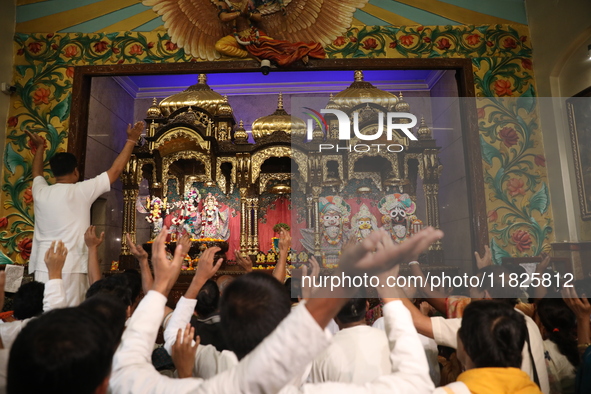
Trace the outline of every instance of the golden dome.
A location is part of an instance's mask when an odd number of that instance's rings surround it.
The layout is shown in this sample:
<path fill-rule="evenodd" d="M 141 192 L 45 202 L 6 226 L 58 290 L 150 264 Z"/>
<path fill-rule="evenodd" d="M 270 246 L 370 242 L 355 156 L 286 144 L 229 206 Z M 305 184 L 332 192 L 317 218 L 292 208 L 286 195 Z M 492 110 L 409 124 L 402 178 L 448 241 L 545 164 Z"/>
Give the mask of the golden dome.
<path fill-rule="evenodd" d="M 155 98 L 153 98 L 153 102 L 152 106 L 148 108 L 147 113 L 147 118 L 158 118 L 162 116 L 162 114 L 159 107 L 158 106 L 157 99 Z"/>
<path fill-rule="evenodd" d="M 222 96 L 224 100 L 223 102 L 218 108 L 218 114 L 221 115 L 225 116 L 229 116 L 233 114 L 233 110 L 229 104 L 227 95 Z"/>
<path fill-rule="evenodd" d="M 410 106 L 403 98 L 402 92 L 400 92 L 399 101 L 394 107 L 396 112 L 410 112 Z"/>
<path fill-rule="evenodd" d="M 206 74 L 199 74 L 198 83 L 189 87 L 185 90 L 181 92 L 168 97 L 162 100 L 159 105 L 163 116 L 168 116 L 175 111 L 181 108 L 189 106 L 202 108 L 213 115 L 219 115 L 220 106 L 224 112 L 229 105 L 222 95 L 212 90 L 207 84 L 207 78 Z"/>
<path fill-rule="evenodd" d="M 239 124 L 235 132 L 234 137 L 236 143 L 246 143 L 248 138 L 248 135 L 245 129 L 244 130 L 244 125 L 243 120 L 240 120 Z"/>
<path fill-rule="evenodd" d="M 372 103 L 377 104 L 388 109 L 393 109 L 398 102 L 398 98 L 393 94 L 377 88 L 370 83 L 364 81 L 362 70 L 356 70 L 354 76 L 354 82 L 346 89 L 338 93 L 333 97 L 332 101 L 338 109 L 347 111 L 356 106 L 363 103 Z"/>
<path fill-rule="evenodd" d="M 432 139 L 432 134 L 430 129 L 426 124 L 424 118 L 425 117 L 421 117 L 421 121 L 420 125 L 418 129 L 418 138 L 422 140 L 423 139 Z"/>
<path fill-rule="evenodd" d="M 276 131 L 282 130 L 288 134 L 294 135 L 303 135 L 306 131 L 306 125 L 304 121 L 298 117 L 292 116 L 286 112 L 283 106 L 283 98 L 282 93 L 279 93 L 277 110 L 273 114 L 256 119 L 252 124 L 252 133 L 255 140 L 261 137 L 269 135 Z"/>

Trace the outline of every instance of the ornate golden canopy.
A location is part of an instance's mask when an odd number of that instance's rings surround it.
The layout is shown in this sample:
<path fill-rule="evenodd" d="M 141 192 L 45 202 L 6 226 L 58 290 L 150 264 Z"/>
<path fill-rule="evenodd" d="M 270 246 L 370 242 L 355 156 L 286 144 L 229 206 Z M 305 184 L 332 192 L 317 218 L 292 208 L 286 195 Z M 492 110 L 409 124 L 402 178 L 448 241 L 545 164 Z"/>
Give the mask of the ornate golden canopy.
<path fill-rule="evenodd" d="M 354 76 L 354 82 L 346 89 L 338 93 L 332 97 L 327 108 L 338 109 L 343 111 L 347 111 L 360 104 L 367 102 L 377 104 L 390 110 L 394 110 L 395 105 L 399 102 L 398 98 L 393 94 L 377 88 L 368 82 L 364 81 L 363 71 L 359 70 L 356 70 Z"/>
<path fill-rule="evenodd" d="M 159 104 L 160 110 L 163 116 L 168 116 L 175 111 L 183 107 L 192 106 L 204 109 L 212 115 L 228 115 L 232 114 L 232 109 L 227 100 L 227 98 L 212 90 L 207 83 L 207 78 L 206 74 L 199 74 L 198 83 L 187 88 L 186 90 L 163 99 Z"/>
<path fill-rule="evenodd" d="M 306 131 L 306 123 L 301 119 L 291 115 L 286 112 L 283 105 L 283 98 L 282 93 L 279 93 L 277 108 L 273 114 L 256 119 L 252 124 L 252 134 L 255 139 L 272 134 L 273 132 L 281 130 L 292 135 L 303 135 Z"/>

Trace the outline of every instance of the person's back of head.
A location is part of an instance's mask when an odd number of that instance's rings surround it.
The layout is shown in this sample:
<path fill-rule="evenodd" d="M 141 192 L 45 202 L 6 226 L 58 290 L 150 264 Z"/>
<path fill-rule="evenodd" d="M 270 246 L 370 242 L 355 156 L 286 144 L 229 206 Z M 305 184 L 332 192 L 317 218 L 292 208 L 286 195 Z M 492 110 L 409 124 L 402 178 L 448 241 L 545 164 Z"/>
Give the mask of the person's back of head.
<path fill-rule="evenodd" d="M 352 323 L 357 323 L 361 321 L 365 322 L 365 316 L 367 312 L 367 300 L 365 297 L 365 292 L 363 292 L 363 289 L 359 289 L 356 295 L 357 298 L 351 298 L 342 308 L 337 314 L 335 319 L 339 326 L 345 326 Z"/>
<path fill-rule="evenodd" d="M 492 265 L 481 268 L 477 273 L 476 276 L 483 279 L 479 281 L 480 286 L 471 288 L 470 293 L 472 299 L 482 299 L 488 297 L 491 299 L 506 303 L 512 306 L 517 304 L 522 293 L 520 288 L 515 286 L 510 286 L 509 283 L 511 272 L 506 267 L 498 265 Z"/>
<path fill-rule="evenodd" d="M 549 339 L 557 345 L 559 350 L 569 361 L 573 366 L 577 366 L 580 362 L 579 353 L 578 353 L 576 336 L 574 334 L 577 326 L 575 314 L 572 311 L 566 304 L 562 298 L 543 298 L 537 304 L 536 310 Z"/>
<path fill-rule="evenodd" d="M 79 305 L 79 308 L 89 312 L 93 316 L 98 318 L 105 323 L 108 328 L 109 334 L 111 338 L 111 346 L 116 349 L 120 341 L 124 330 L 127 317 L 127 308 L 120 299 L 117 298 L 110 294 L 97 294 L 87 299 Z M 110 346 L 106 342 L 104 346 Z"/>
<path fill-rule="evenodd" d="M 111 344 L 109 328 L 104 321 L 82 308 L 77 307 L 53 310 L 35 319 L 25 326 L 16 339 L 10 351 L 7 380 L 7 393 L 86 394 L 106 392 L 115 348 Z"/>
<path fill-rule="evenodd" d="M 13 301 L 14 317 L 19 320 L 22 320 L 37 316 L 43 313 L 43 303 L 45 284 L 34 281 L 22 285 L 15 294 Z"/>
<path fill-rule="evenodd" d="M 234 352 L 239 360 L 244 357 L 269 335 L 290 312 L 291 308 L 290 299 L 282 284 L 269 274 L 253 272 L 242 276 L 230 283 L 223 293 L 220 304 L 221 329 L 228 348 Z"/>
<path fill-rule="evenodd" d="M 123 274 L 120 274 L 101 279 L 93 283 L 86 292 L 86 298 L 87 300 L 96 295 L 107 295 L 119 300 L 127 309 L 128 307 L 131 313 L 132 300 L 132 294 L 126 278 Z"/>
<path fill-rule="evenodd" d="M 51 158 L 49 163 L 52 171 L 55 177 L 59 177 L 71 174 L 77 169 L 77 160 L 75 156 L 71 153 L 67 152 L 60 152 L 55 155 Z"/>
<path fill-rule="evenodd" d="M 501 368 L 520 368 L 522 361 L 522 350 L 524 346 L 527 334 L 526 319 L 509 304 L 493 300 L 472 301 L 464 311 L 461 326 L 458 332 L 458 359 L 468 368 L 488 368 L 492 367 Z"/>
<path fill-rule="evenodd" d="M 219 289 L 215 281 L 209 279 L 202 287 L 199 292 L 197 296 L 197 303 L 195 307 L 195 310 L 200 318 L 205 318 L 217 311 L 219 303 L 220 295 Z"/>
<path fill-rule="evenodd" d="M 140 294 L 142 290 L 141 275 L 136 269 L 126 269 L 122 274 L 128 279 L 128 283 L 131 293 L 132 303 L 136 303 L 138 301 Z"/>

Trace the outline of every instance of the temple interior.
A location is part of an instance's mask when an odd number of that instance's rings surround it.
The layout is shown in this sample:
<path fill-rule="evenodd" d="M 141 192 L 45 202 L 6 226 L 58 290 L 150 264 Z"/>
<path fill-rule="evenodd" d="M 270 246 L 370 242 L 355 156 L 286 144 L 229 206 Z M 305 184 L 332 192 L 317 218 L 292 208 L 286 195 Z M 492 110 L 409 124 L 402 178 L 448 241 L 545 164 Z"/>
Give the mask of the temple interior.
<path fill-rule="evenodd" d="M 347 221 L 358 215 L 362 203 L 368 205 L 375 222 L 382 226 L 382 215 L 377 206 L 381 198 L 393 193 L 409 193 L 416 207 L 415 216 L 420 222 L 435 221 L 447 234 L 437 258 L 433 258 L 432 264 L 469 270 L 471 263 L 471 251 L 457 246 L 472 243 L 462 122 L 460 118 L 457 81 L 453 70 L 381 70 L 363 71 L 358 79 L 363 84 L 355 93 L 346 90 L 356 81 L 354 70 L 333 71 L 275 73 L 272 79 L 257 73 L 208 74 L 96 77 L 92 81 L 86 154 L 86 176 L 95 176 L 117 154 L 117 147 L 125 141 L 125 125 L 143 117 L 149 125 L 155 121 L 154 130 L 163 123 L 160 119 L 192 111 L 205 110 L 214 115 L 215 126 L 231 129 L 242 125 L 247 134 L 247 145 L 255 145 L 261 130 L 270 136 L 295 126 L 295 118 L 268 117 L 276 112 L 280 93 L 283 108 L 301 120 L 306 116 L 297 105 L 298 100 L 316 98 L 320 104 L 326 105 L 332 96 L 356 95 L 377 100 L 385 97 L 386 107 L 415 114 L 421 123 L 413 129 L 426 128 L 434 140 L 432 147 L 438 148 L 436 156 L 441 169 L 437 182 L 437 212 L 428 212 L 422 176 L 418 176 L 419 160 L 410 161 L 411 170 L 401 177 L 392 173 L 391 156 L 399 156 L 402 170 L 404 154 L 383 152 L 380 157 L 390 168 L 390 173 L 384 172 L 381 160 L 365 158 L 350 164 L 354 173 L 363 173 L 363 177 L 350 174 L 343 180 L 343 162 L 333 161 L 324 161 L 321 198 L 340 194 L 355 207 L 349 208 Z M 265 144 L 270 155 L 261 165 L 260 175 L 253 179 L 252 187 L 258 200 L 256 208 L 257 222 L 256 236 L 251 245 L 241 244 L 239 235 L 241 210 L 239 186 L 236 181 L 235 154 L 227 162 L 218 164 L 216 176 L 212 176 L 209 162 L 213 158 L 204 156 L 199 160 L 178 155 L 192 144 L 177 137 L 177 144 L 187 143 L 187 147 L 166 148 L 166 154 L 177 153 L 178 161 L 168 161 L 168 167 L 156 176 L 154 168 L 143 167 L 135 206 L 145 206 L 146 199 L 157 192 L 171 201 L 178 200 L 189 187 L 186 179 L 190 180 L 203 199 L 209 193 L 215 194 L 222 209 L 229 209 L 229 259 L 233 257 L 233 250 L 241 248 L 254 256 L 272 250 L 273 226 L 282 221 L 299 228 L 314 228 L 311 223 L 295 223 L 309 218 L 291 216 L 295 206 L 305 209 L 306 186 L 277 194 L 265 183 L 271 181 L 289 183 L 299 174 L 298 164 L 279 153 L 275 158 L 273 150 L 288 143 L 289 138 Z M 136 213 L 134 226 L 123 230 L 124 202 L 124 185 L 118 181 L 111 192 L 101 197 L 92 208 L 93 219 L 106 233 L 103 264 L 108 269 L 110 262 L 119 260 L 121 233 L 128 231 L 135 232 L 138 242 L 147 242 L 154 234 L 146 218 L 150 213 L 140 208 Z M 302 235 L 294 234 L 294 253 L 306 250 L 301 244 Z M 344 233 L 350 232 L 354 224 L 345 223 Z M 375 182 L 363 182 L 362 178 L 373 175 Z M 163 185 L 159 189 L 152 187 L 155 179 Z M 257 261 L 267 263 L 267 258 L 259 256 Z M 181 119 L 178 127 L 187 126 Z M 286 174 L 279 180 L 278 173 Z"/>

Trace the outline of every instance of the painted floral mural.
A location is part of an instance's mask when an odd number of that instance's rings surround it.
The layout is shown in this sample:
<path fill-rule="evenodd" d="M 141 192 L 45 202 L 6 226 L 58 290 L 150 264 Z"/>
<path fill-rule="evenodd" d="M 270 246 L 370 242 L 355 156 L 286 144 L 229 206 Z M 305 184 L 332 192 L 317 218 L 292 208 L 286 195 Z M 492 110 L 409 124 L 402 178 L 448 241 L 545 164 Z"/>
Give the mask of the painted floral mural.
<path fill-rule="evenodd" d="M 533 256 L 548 248 L 553 239 L 542 139 L 537 121 L 531 57 L 527 27 L 495 26 L 473 26 L 353 27 L 326 48 L 328 58 L 390 58 L 451 57 L 472 59 L 478 102 L 478 113 L 487 197 L 487 208 L 491 243 L 496 263 L 504 256 Z M 12 262 L 25 263 L 30 255 L 33 224 L 33 203 L 31 191 L 33 147 L 29 146 L 24 130 L 29 129 L 41 134 L 47 141 L 46 163 L 51 156 L 66 148 L 72 85 L 76 66 L 145 63 L 167 63 L 196 61 L 170 41 L 167 34 L 158 31 L 145 33 L 129 32 L 102 34 L 61 33 L 39 34 L 16 34 L 15 39 L 15 82 L 17 92 L 12 99 L 7 125 L 7 138 L 3 176 L 2 197 L 3 205 L 0 214 L 0 263 Z M 52 176 L 47 168 L 46 177 Z"/>

